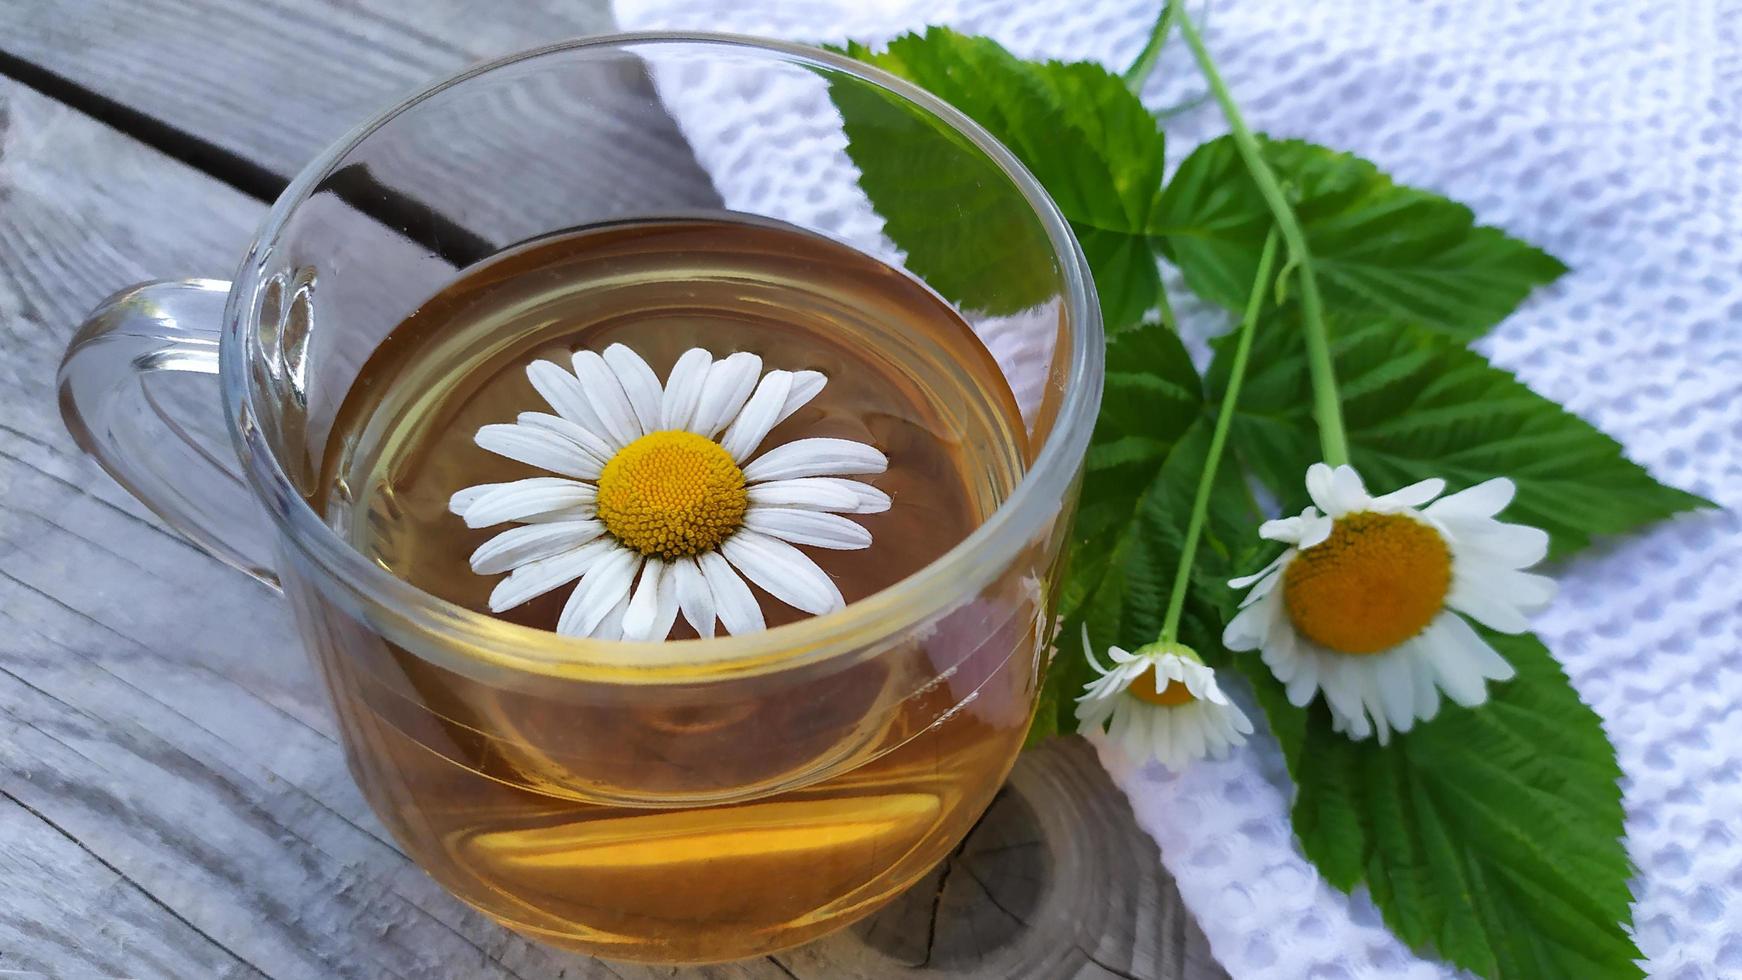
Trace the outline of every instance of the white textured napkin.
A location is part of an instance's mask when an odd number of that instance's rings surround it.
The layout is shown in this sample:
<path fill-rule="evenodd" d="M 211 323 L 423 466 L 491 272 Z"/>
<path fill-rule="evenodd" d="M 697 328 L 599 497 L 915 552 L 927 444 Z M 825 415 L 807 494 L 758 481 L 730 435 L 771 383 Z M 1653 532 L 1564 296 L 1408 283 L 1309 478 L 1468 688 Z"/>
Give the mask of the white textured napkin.
<path fill-rule="evenodd" d="M 1705 0 L 1645 4 L 1556 0 L 1266 2 L 1214 0 L 1205 33 L 1254 127 L 1358 152 L 1406 183 L 1439 191 L 1473 206 L 1479 216 L 1551 251 L 1574 269 L 1481 342 L 1495 362 L 1614 435 L 1659 478 L 1717 500 L 1727 512 L 1690 516 L 1592 549 L 1557 571 L 1563 591 L 1536 627 L 1605 721 L 1624 768 L 1637 935 L 1654 978 L 1742 978 L 1742 518 L 1742 255 L 1742 7 Z M 1426 978 L 1453 975 L 1442 965 L 1420 961 L 1387 932 L 1365 894 L 1350 898 L 1327 886 L 1295 849 L 1286 812 L 1290 789 L 1275 745 L 1263 734 L 1229 760 L 1179 774 L 1113 769 L 1223 964 L 1235 978 Z M 712 29 L 804 40 L 880 39 L 933 22 L 995 37 L 1020 55 L 1100 60 L 1119 70 L 1137 53 L 1156 9 L 1153 0 L 789 0 L 751 4 L 730 0 L 615 0 L 622 27 Z M 691 91 L 672 106 L 732 207 L 767 208 L 783 191 L 743 155 L 766 152 L 849 168 L 837 130 L 794 115 L 759 118 L 761 148 L 722 146 L 708 121 L 706 93 Z M 1144 98 L 1155 107 L 1180 104 L 1203 91 L 1186 53 L 1170 46 Z M 1172 161 L 1225 127 L 1212 104 L 1168 120 Z M 873 251 L 887 246 L 855 201 L 791 202 L 791 208 L 834 207 Z M 1197 330 L 1221 329 L 1217 316 L 1196 308 Z"/>

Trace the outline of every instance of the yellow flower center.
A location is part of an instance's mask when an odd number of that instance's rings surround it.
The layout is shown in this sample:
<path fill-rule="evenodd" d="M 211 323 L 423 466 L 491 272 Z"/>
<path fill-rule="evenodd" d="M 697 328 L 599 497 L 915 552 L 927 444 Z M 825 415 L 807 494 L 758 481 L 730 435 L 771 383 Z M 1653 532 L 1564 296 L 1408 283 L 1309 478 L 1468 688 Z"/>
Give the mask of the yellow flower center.
<path fill-rule="evenodd" d="M 1326 541 L 1300 552 L 1287 567 L 1283 584 L 1285 606 L 1297 630 L 1322 646 L 1347 654 L 1380 654 L 1421 632 L 1443 608 L 1451 577 L 1451 555 L 1445 540 L 1431 527 L 1406 515 L 1356 512 L 1337 518 Z"/>
<path fill-rule="evenodd" d="M 598 515 L 607 530 L 624 544 L 646 555 L 670 559 L 701 554 L 717 547 L 740 526 L 748 504 L 743 472 L 722 446 L 712 440 L 688 431 L 662 431 L 643 435 L 616 453 L 607 463 L 598 482 Z"/>
<path fill-rule="evenodd" d="M 1151 668 L 1135 680 L 1128 689 L 1129 693 L 1141 701 L 1166 707 L 1176 707 L 1192 702 L 1194 698 L 1185 684 L 1170 678 L 1165 685 L 1158 688 L 1159 677 L 1155 669 Z"/>

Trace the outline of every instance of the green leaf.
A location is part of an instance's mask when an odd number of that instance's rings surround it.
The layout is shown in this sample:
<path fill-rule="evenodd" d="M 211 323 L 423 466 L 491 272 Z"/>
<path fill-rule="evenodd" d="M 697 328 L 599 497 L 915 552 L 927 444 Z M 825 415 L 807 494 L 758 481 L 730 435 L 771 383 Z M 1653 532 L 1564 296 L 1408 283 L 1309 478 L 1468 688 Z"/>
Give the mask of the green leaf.
<path fill-rule="evenodd" d="M 1143 238 L 1103 230 L 1076 227 L 1077 237 L 1092 271 L 1105 325 L 1109 333 L 1118 333 L 1139 322 L 1150 308 L 1155 306 L 1162 286 L 1159 269 L 1150 243 Z"/>
<path fill-rule="evenodd" d="M 1209 447 L 1214 418 L 1204 406 L 1200 379 L 1177 335 L 1150 324 L 1118 335 L 1109 343 L 1107 389 L 1086 461 L 1084 485 L 1070 544 L 1071 561 L 1061 596 L 1060 615 L 1064 618 L 1055 658 L 1042 687 L 1042 703 L 1030 739 L 1074 728 L 1074 700 L 1092 674 L 1081 648 L 1081 625 L 1086 622 L 1097 651 L 1115 643 L 1131 650 L 1156 638 L 1163 619 L 1193 501 Z M 1227 461 L 1220 467 L 1181 628 L 1181 639 L 1204 654 L 1221 649 L 1217 603 L 1233 598 L 1225 582 L 1256 536 L 1257 511 L 1234 466 Z"/>
<path fill-rule="evenodd" d="M 1507 517 L 1550 532 L 1552 558 L 1586 547 L 1596 535 L 1620 534 L 1676 513 L 1711 505 L 1698 496 L 1660 484 L 1625 456 L 1618 442 L 1521 383 L 1474 352 L 1429 331 L 1379 320 L 1353 325 L 1344 318 L 1332 324 L 1332 345 L 1353 463 L 1376 493 L 1429 477 L 1442 476 L 1456 491 L 1499 475 L 1511 478 L 1519 489 Z M 1260 325 L 1231 441 L 1254 472 L 1287 505 L 1303 502 L 1305 469 L 1319 458 L 1301 331 L 1293 309 Z M 1211 389 L 1219 391 L 1227 369 L 1225 353 L 1210 370 Z"/>
<path fill-rule="evenodd" d="M 924 87 L 971 117 L 1014 153 L 1040 181 L 1072 225 L 1089 259 L 1110 331 L 1133 325 L 1156 303 L 1160 284 L 1153 253 L 1158 244 L 1149 231 L 1162 186 L 1165 141 L 1156 121 L 1116 75 L 1093 63 L 1033 62 L 1017 59 L 993 41 L 935 27 L 893 39 L 882 53 L 851 43 L 846 53 Z M 1008 223 L 1022 218 L 1009 192 L 1001 191 L 989 160 L 978 160 L 959 137 L 940 130 L 938 146 L 920 151 L 911 135 L 915 113 L 892 122 L 892 101 L 839 85 L 832 89 L 844 119 L 850 157 L 863 173 L 861 184 L 885 220 L 887 234 L 907 252 L 911 268 L 952 301 L 989 312 L 1009 312 L 1043 297 L 1009 292 L 1013 284 L 990 285 L 980 272 L 995 261 L 986 249 L 1011 248 L 1036 238 L 1032 227 L 1009 235 Z M 1031 286 L 1057 279 L 1048 269 L 1040 276 L 1016 266 L 1006 272 Z"/>
<path fill-rule="evenodd" d="M 1083 485 L 1071 539 L 1071 563 L 1061 597 L 1060 615 L 1071 620 L 1096 589 L 1129 542 L 1146 499 L 1181 438 L 1203 415 L 1202 382 L 1178 336 L 1158 326 L 1147 326 L 1112 337 L 1107 348 L 1105 388 L 1101 408 L 1086 457 Z M 1110 637 L 1108 642 L 1124 642 L 1120 637 Z"/>
<path fill-rule="evenodd" d="M 1317 269 L 1328 308 L 1392 315 L 1463 340 L 1475 338 L 1506 317 L 1536 286 L 1552 282 L 1567 270 L 1557 259 L 1492 227 L 1476 225 L 1469 208 L 1432 193 L 1396 184 L 1368 161 L 1307 142 L 1266 140 L 1262 144 L 1267 161 L 1291 195 Z M 1177 263 L 1194 292 L 1231 308 L 1240 309 L 1249 293 L 1262 243 L 1272 224 L 1272 217 L 1229 136 L 1203 144 L 1185 159 L 1163 195 L 1155 229 L 1165 233 L 1168 255 Z"/>
<path fill-rule="evenodd" d="M 1484 631 L 1484 637 L 1518 669 L 1514 680 L 1491 686 L 1490 703 L 1474 711 L 1446 703 L 1438 717 L 1383 747 L 1372 741 L 1355 742 L 1333 732 L 1321 700 L 1305 710 L 1288 704 L 1255 655 L 1233 657 L 1253 683 L 1298 787 L 1292 818 L 1303 849 L 1331 883 L 1347 891 L 1365 881 L 1389 928 L 1411 946 L 1494 980 L 1597 980 L 1640 977 L 1639 952 L 1628 934 L 1631 866 L 1625 850 L 1618 764 L 1597 716 L 1579 698 L 1550 652 L 1533 635 L 1509 636 Z"/>
<path fill-rule="evenodd" d="M 884 232 L 907 252 L 908 268 L 942 295 L 968 309 L 1001 315 L 1029 308 L 1047 299 L 1058 274 L 1049 256 L 1036 245 L 1042 233 L 1032 215 L 1025 213 L 993 162 L 936 119 L 921 114 L 892 93 L 858 84 L 831 84 L 831 95 L 843 118 L 849 155 L 861 169 L 860 185 L 885 221 Z"/>

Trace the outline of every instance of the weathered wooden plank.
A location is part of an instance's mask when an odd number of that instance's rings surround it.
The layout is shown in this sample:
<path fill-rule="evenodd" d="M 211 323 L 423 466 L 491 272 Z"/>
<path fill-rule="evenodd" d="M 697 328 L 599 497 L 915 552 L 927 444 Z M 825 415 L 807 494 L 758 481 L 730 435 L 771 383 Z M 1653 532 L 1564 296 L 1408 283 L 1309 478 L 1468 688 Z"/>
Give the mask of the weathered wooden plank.
<path fill-rule="evenodd" d="M 0 4 L 0 65 L 77 104 L 128 115 L 113 121 L 264 200 L 274 197 L 284 181 L 351 127 L 410 93 L 474 61 L 606 28 L 605 0 L 504 5 L 468 0 L 411 5 L 329 0 L 286 9 L 232 0 L 134 0 L 121 11 L 104 0 L 59 0 L 54 4 Z M 332 187 L 344 199 L 459 265 L 556 228 L 653 213 L 681 213 L 718 207 L 719 198 L 633 59 L 522 78 L 512 86 L 467 88 L 464 111 L 447 103 L 424 103 L 414 112 L 433 119 L 429 125 L 387 127 L 363 157 L 346 161 Z"/>
<path fill-rule="evenodd" d="M 216 0 L 55 0 L 0 4 L 0 49 L 286 176 L 368 114 L 420 86 L 476 60 L 569 37 L 609 30 L 609 14 L 604 2 L 453 0 L 421 0 L 413 5 L 389 0 L 315 0 L 288 5 Z"/>
<path fill-rule="evenodd" d="M 0 944 L 0 976 L 122 976 L 132 974 L 220 978 L 259 977 L 260 973 L 234 957 L 43 815 L 15 801 L 7 791 L 0 790 L 0 879 L 8 886 L 0 890 L 0 936 L 25 938 Z M 70 905 L 62 899 L 68 893 L 90 897 L 83 907 Z"/>
<path fill-rule="evenodd" d="M 605 0 L 504 5 L 471 0 L 402 5 L 328 0 L 287 8 L 226 0 L 137 0 L 118 6 L 105 0 L 59 0 L 52 4 L 0 4 L 0 67 L 90 110 L 127 116 L 113 121 L 261 199 L 271 199 L 290 176 L 353 126 L 412 92 L 472 62 L 609 27 Z M 526 79 L 513 88 L 470 89 L 464 113 L 427 102 L 416 111 L 441 116 L 433 126 L 401 128 L 394 139 L 377 138 L 366 159 L 350 160 L 332 185 L 341 197 L 460 265 L 550 229 L 654 212 L 676 213 L 717 207 L 719 199 L 634 61 Z"/>
<path fill-rule="evenodd" d="M 0 194 L 5 210 L 0 226 L 0 361 L 0 727 L 0 792 L 28 833 L 0 833 L 0 890 L 11 899 L 0 927 L 5 966 L 73 976 L 99 969 L 135 976 L 460 977 L 651 976 L 557 952 L 504 931 L 447 897 L 390 843 L 350 784 L 318 686 L 300 652 L 282 601 L 179 542 L 79 454 L 59 424 L 51 386 L 60 351 L 81 314 L 119 284 L 168 268 L 221 275 L 243 246 L 261 206 L 17 85 L 0 82 Z M 10 878 L 40 864 L 47 835 L 59 836 L 108 871 L 32 882 Z M 155 906 L 160 965 L 131 956 L 132 931 L 105 927 L 107 909 L 132 907 L 138 930 L 153 924 L 142 909 Z M 714 977 L 780 976 L 767 963 L 707 972 Z"/>

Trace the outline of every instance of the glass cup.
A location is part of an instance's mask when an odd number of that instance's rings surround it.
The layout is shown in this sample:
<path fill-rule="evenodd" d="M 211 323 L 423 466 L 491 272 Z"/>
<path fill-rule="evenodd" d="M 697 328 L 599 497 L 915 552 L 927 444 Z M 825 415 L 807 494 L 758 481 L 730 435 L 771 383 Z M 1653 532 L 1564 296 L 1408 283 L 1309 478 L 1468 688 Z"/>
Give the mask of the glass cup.
<path fill-rule="evenodd" d="M 923 91 L 869 67 L 817 49 L 741 38 L 647 34 L 580 39 L 505 58 L 437 84 L 366 123 L 311 163 L 275 203 L 231 281 L 147 282 L 108 299 L 71 342 L 58 381 L 64 418 L 83 448 L 167 522 L 208 552 L 284 593 L 334 703 L 351 769 L 364 795 L 407 852 L 455 895 L 516 930 L 605 957 L 670 963 L 718 961 L 769 953 L 837 928 L 888 901 L 942 860 L 993 798 L 1024 740 L 1050 635 L 1055 576 L 1102 384 L 1102 331 L 1086 265 L 1065 221 L 1022 165 L 974 123 Z M 578 640 L 514 624 L 443 601 L 392 576 L 352 547 L 311 508 L 338 409 L 363 363 L 391 328 L 475 261 L 550 232 L 638 218 L 732 213 L 790 224 L 852 245 L 909 272 L 955 304 L 995 356 L 1020 404 L 1027 446 L 1022 475 L 981 526 L 923 571 L 840 611 L 750 635 L 654 644 Z M 192 437 L 211 399 L 180 413 L 160 382 L 175 372 L 217 374 L 229 445 Z M 900 180 L 861 178 L 857 149 L 899 163 Z M 938 266 L 952 254 L 998 258 Z"/>

